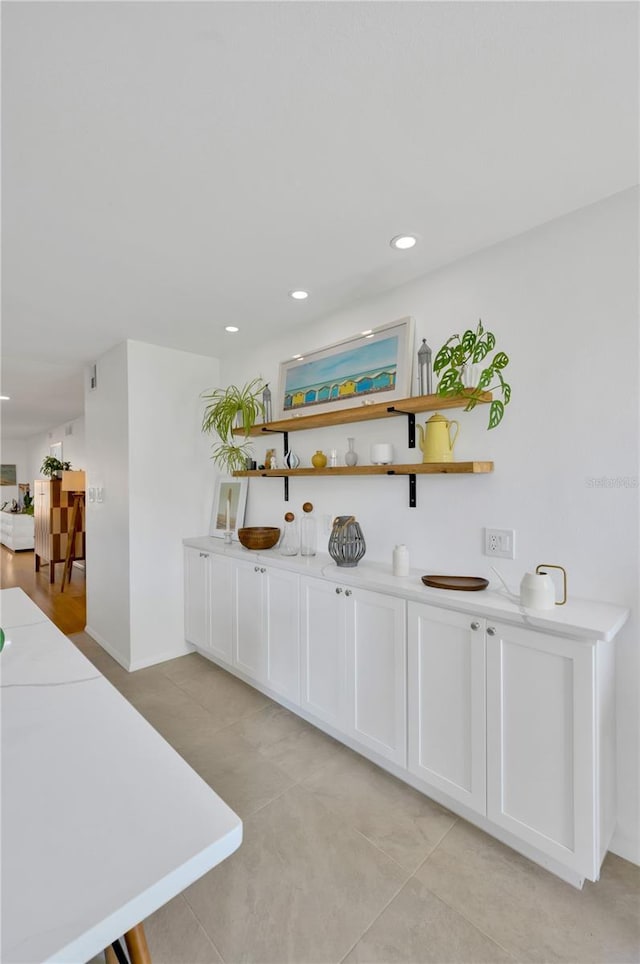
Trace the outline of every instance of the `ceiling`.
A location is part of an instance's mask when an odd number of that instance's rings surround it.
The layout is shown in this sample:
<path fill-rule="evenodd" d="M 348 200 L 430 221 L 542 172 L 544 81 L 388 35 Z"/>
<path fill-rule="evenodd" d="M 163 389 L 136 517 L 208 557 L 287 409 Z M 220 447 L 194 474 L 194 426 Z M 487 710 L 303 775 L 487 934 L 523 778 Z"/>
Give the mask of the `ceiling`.
<path fill-rule="evenodd" d="M 453 260 L 628 187 L 637 181 L 637 5 L 633 3 L 279 2 L 6 2 L 2 2 L 2 393 L 3 437 L 24 439 L 83 413 L 83 368 L 126 337 L 221 358 L 289 330 L 294 351 L 296 328 Z M 395 252 L 387 242 L 401 231 L 418 233 L 421 242 L 411 252 Z M 307 302 L 293 302 L 287 292 L 299 286 L 311 291 Z M 229 323 L 241 328 L 235 336 L 223 331 Z"/>

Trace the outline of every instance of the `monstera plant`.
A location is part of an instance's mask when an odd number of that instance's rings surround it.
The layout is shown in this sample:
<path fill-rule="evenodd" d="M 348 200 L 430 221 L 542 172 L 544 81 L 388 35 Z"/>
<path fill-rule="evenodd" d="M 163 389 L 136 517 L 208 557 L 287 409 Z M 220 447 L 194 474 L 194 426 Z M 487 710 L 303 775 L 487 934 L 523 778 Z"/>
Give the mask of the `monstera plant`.
<path fill-rule="evenodd" d="M 509 363 L 509 358 L 504 351 L 497 351 L 490 360 L 489 356 L 496 346 L 496 340 L 493 333 L 484 329 L 480 319 L 475 332 L 469 328 L 463 335 L 453 334 L 438 351 L 434 361 L 434 372 L 440 376 L 436 394 L 447 397 L 463 394 L 470 386 L 465 385 L 465 374 L 469 366 L 475 366 L 484 363 L 475 386 L 472 385 L 465 411 L 471 411 L 476 405 L 484 392 L 501 391 L 502 399 L 493 399 L 490 406 L 488 428 L 492 429 L 499 425 L 504 415 L 505 407 L 511 399 L 511 387 L 504 379 L 503 372 Z"/>

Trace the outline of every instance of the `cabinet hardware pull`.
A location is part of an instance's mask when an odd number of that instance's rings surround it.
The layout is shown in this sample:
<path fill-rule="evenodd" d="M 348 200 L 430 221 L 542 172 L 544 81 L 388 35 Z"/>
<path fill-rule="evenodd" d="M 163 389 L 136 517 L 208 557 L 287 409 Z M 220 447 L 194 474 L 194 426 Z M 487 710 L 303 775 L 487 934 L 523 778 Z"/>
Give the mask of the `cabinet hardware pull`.
<path fill-rule="evenodd" d="M 199 554 L 200 558 L 208 558 L 208 554 L 202 552 Z"/>
<path fill-rule="evenodd" d="M 267 570 L 266 569 L 265 567 L 261 567 L 260 570 L 261 573 L 263 573 Z"/>
<path fill-rule="evenodd" d="M 349 589 L 348 588 L 345 592 L 346 597 L 347 596 L 351 596 L 352 595 L 352 591 Z"/>
<path fill-rule="evenodd" d="M 343 591 L 344 590 L 340 587 L 337 587 L 335 590 L 336 594 L 341 594 Z"/>
<path fill-rule="evenodd" d="M 478 621 L 475 621 L 471 622 L 470 627 L 472 630 L 476 631 L 480 628 L 480 624 Z"/>
<path fill-rule="evenodd" d="M 492 636 L 496 635 L 496 629 L 491 626 L 487 628 L 487 635 Z"/>
<path fill-rule="evenodd" d="M 254 570 L 255 572 L 259 572 L 260 571 L 260 567 L 258 566 L 254 566 Z"/>

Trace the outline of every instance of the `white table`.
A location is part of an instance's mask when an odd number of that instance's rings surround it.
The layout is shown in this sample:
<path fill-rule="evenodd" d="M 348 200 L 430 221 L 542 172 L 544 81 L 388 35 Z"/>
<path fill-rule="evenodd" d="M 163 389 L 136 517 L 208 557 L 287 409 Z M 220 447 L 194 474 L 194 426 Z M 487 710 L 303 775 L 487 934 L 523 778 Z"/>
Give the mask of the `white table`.
<path fill-rule="evenodd" d="M 0 622 L 8 638 L 0 658 L 2 715 L 2 963 L 11 964 L 42 962 L 86 962 L 236 850 L 242 841 L 242 821 L 19 589 L 0 590 Z"/>

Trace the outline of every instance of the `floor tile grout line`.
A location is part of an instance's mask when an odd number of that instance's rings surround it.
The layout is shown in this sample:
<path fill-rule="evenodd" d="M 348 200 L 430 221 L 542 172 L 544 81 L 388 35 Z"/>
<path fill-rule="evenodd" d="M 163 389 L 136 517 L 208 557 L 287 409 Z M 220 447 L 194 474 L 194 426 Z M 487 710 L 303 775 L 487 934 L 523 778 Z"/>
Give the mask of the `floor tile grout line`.
<path fill-rule="evenodd" d="M 364 929 L 347 951 L 340 959 L 339 964 L 343 964 L 345 960 L 363 938 L 367 934 L 382 915 L 399 895 L 411 878 L 409 875 L 401 884 L 396 891 L 376 915 Z"/>
<path fill-rule="evenodd" d="M 182 892 L 182 896 L 188 908 L 203 931 L 207 938 L 214 948 L 219 956 L 223 964 L 227 964 L 227 960 L 221 952 L 220 949 L 191 904 L 188 899 L 186 892 Z M 213 868 L 209 873 L 213 872 L 217 868 Z"/>

